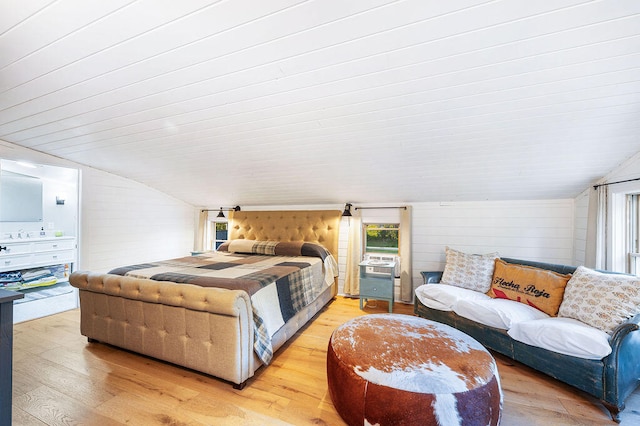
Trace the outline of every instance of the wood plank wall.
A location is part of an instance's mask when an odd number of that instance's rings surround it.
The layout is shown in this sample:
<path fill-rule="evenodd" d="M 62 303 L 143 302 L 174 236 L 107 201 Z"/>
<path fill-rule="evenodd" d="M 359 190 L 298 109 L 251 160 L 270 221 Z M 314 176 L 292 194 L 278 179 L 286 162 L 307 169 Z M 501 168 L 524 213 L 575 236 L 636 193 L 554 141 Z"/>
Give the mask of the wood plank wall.
<path fill-rule="evenodd" d="M 574 199 L 555 200 L 413 203 L 413 265 L 414 285 L 420 285 L 420 270 L 442 270 L 445 261 L 444 250 L 446 246 L 467 252 L 480 253 L 496 251 L 505 256 L 570 264 L 575 264 L 574 245 Z M 118 265 L 181 256 L 193 249 L 193 228 L 196 221 L 196 209 L 148 187 L 99 171 L 88 169 L 83 171 L 81 242 L 81 268 L 102 271 Z M 341 290 L 344 278 L 347 236 L 345 232 L 341 232 L 339 261 L 341 273 L 339 281 Z M 305 206 L 292 206 L 288 208 L 304 208 Z"/>
<path fill-rule="evenodd" d="M 188 255 L 193 248 L 194 234 L 194 227 L 197 222 L 197 211 L 195 207 L 139 183 L 97 170 L 85 168 L 82 172 L 82 194 L 80 247 L 80 268 L 97 272 L 105 272 L 117 266 L 183 256 Z"/>
<path fill-rule="evenodd" d="M 575 220 L 574 199 L 555 200 L 501 201 L 413 203 L 413 275 L 414 287 L 421 284 L 420 270 L 443 270 L 445 262 L 445 246 L 469 253 L 482 253 L 497 252 L 502 256 L 565 264 L 574 264 L 574 224 Z M 341 272 L 345 270 L 347 238 L 344 231 L 341 240 L 339 265 Z M 340 286 L 345 278 L 341 275 L 339 282 Z"/>

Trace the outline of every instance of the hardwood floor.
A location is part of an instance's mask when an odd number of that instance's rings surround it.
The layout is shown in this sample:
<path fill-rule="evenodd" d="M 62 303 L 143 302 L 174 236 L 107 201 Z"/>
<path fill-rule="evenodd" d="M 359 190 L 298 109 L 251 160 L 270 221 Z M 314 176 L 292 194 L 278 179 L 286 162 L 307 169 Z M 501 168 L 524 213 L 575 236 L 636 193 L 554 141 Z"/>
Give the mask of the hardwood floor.
<path fill-rule="evenodd" d="M 234 390 L 230 384 L 198 373 L 101 344 L 89 344 L 79 332 L 79 311 L 75 310 L 14 325 L 13 425 L 269 425 L 341 425 L 345 424 L 336 412 L 327 392 L 325 365 L 328 339 L 335 328 L 351 318 L 368 313 L 387 312 L 387 302 L 377 302 L 377 307 L 367 307 L 364 312 L 358 309 L 358 300 L 338 297 L 291 341 L 277 353 L 271 366 L 259 369 L 256 375 L 242 391 Z M 576 390 L 496 354 L 504 395 L 503 425 L 614 425 L 605 409 L 594 399 Z M 628 426 L 640 424 L 640 390 L 628 399 L 621 425 Z M 412 306 L 395 303 L 394 312 L 412 314 Z"/>

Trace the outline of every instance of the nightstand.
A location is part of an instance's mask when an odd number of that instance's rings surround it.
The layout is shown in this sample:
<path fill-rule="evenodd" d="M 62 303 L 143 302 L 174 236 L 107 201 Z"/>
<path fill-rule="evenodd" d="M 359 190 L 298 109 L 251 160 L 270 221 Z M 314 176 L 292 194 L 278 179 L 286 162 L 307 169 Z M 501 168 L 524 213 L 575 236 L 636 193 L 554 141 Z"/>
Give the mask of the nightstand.
<path fill-rule="evenodd" d="M 382 262 L 364 261 L 359 264 L 360 270 L 359 276 L 360 280 L 359 286 L 360 290 L 359 299 L 360 309 L 363 310 L 363 302 L 369 299 L 384 300 L 389 302 L 389 313 L 393 311 L 394 296 L 395 262 Z"/>

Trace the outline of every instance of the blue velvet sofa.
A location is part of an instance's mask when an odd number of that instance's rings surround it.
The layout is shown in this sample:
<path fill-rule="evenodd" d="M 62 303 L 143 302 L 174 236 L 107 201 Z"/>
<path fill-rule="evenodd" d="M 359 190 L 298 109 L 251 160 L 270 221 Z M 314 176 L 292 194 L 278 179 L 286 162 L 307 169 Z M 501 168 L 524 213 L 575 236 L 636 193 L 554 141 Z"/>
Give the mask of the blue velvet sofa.
<path fill-rule="evenodd" d="M 633 317 L 617 327 L 611 337 L 610 344 L 613 352 L 601 360 L 592 360 L 579 358 L 528 345 L 512 339 L 505 330 L 487 326 L 460 316 L 452 311 L 443 311 L 426 307 L 416 296 L 414 304 L 414 313 L 419 316 L 455 327 L 473 337 L 486 347 L 559 380 L 598 398 L 609 411 L 613 420 L 620 423 L 620 412 L 624 410 L 626 398 L 634 391 L 640 382 L 640 314 Z M 504 258 L 506 262 L 537 267 L 565 274 L 574 272 L 576 268 L 571 266 Z M 425 284 L 440 282 L 442 271 L 435 272 L 421 272 Z"/>

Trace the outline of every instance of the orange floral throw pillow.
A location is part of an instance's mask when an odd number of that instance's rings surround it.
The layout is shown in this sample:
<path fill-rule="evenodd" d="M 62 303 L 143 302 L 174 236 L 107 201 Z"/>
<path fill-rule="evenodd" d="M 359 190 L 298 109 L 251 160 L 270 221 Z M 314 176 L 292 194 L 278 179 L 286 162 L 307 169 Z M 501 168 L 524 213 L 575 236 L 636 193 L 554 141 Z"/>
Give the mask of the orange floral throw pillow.
<path fill-rule="evenodd" d="M 492 283 L 488 295 L 494 298 L 508 299 L 527 304 L 551 316 L 557 316 L 559 308 L 562 302 L 566 285 L 572 274 L 562 274 L 552 271 L 525 265 L 510 264 L 500 259 L 496 259 Z"/>

